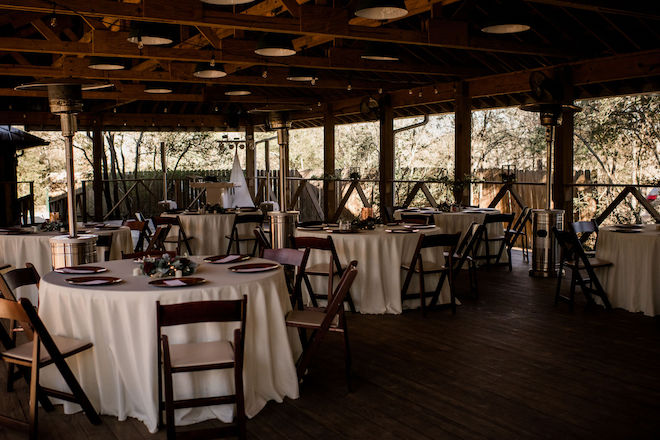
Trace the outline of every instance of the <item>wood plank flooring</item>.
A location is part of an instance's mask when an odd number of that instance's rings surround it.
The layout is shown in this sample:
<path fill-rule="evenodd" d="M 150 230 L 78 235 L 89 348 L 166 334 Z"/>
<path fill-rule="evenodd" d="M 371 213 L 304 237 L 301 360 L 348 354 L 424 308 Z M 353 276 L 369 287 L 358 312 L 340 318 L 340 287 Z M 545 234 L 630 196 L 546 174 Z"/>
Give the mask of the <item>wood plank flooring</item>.
<path fill-rule="evenodd" d="M 517 255 L 512 276 L 504 267 L 480 270 L 480 299 L 464 297 L 455 317 L 449 310 L 433 310 L 425 320 L 417 310 L 398 316 L 351 315 L 349 321 L 354 369 L 354 393 L 345 391 L 342 339 L 328 335 L 301 388 L 301 399 L 269 403 L 248 425 L 248 437 L 255 439 L 560 439 L 660 439 L 660 320 L 619 310 L 607 312 L 600 308 L 585 310 L 581 301 L 571 314 L 566 305 L 555 308 L 553 302 L 555 280 L 532 279 L 526 274 L 529 267 Z M 104 416 L 102 426 L 91 426 L 82 414 L 63 415 L 60 407 L 53 413 L 40 412 L 40 432 L 43 439 L 165 439 L 165 433 L 149 434 L 143 424 L 135 419 L 119 422 L 116 418 Z M 0 393 L 0 412 L 17 413 L 16 404 L 26 413 L 25 385 L 18 384 L 17 393 Z M 0 440 L 26 438 L 18 433 L 0 428 Z M 460 279 L 459 290 L 467 295 L 466 280 Z M 0 373 L 4 383 L 4 369 Z"/>

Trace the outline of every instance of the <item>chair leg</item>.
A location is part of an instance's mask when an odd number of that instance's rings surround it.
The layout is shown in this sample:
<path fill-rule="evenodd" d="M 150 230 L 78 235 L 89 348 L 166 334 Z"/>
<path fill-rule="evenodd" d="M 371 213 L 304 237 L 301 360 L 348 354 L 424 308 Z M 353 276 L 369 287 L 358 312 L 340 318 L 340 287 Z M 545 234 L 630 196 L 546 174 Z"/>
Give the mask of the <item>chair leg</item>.
<path fill-rule="evenodd" d="M 101 424 L 101 420 L 98 414 L 86 395 L 73 373 L 64 359 L 61 358 L 54 361 L 59 371 L 72 393 L 77 398 L 77 402 L 82 408 L 90 422 L 95 425 Z"/>
<path fill-rule="evenodd" d="M 305 282 L 306 288 L 307 286 L 309 296 L 313 306 L 318 308 L 318 304 L 316 299 L 316 295 L 314 292 L 307 274 L 305 274 L 303 278 Z"/>
<path fill-rule="evenodd" d="M 511 247 L 507 246 L 508 263 L 509 271 L 512 272 L 512 260 L 511 255 L 512 255 L 511 251 Z"/>
<path fill-rule="evenodd" d="M 573 311 L 574 305 L 574 300 L 576 284 L 578 274 L 574 273 L 578 270 L 577 269 L 573 270 L 572 269 L 571 282 L 569 293 L 569 307 L 571 311 Z M 581 290 L 585 291 L 584 288 Z"/>
<path fill-rule="evenodd" d="M 477 275 L 477 270 L 476 263 L 474 260 L 469 263 L 469 274 L 471 271 L 473 281 L 474 283 L 474 292 L 475 298 L 479 298 L 478 280 Z"/>
<path fill-rule="evenodd" d="M 563 275 L 563 261 L 560 261 L 560 267 L 558 272 L 555 299 L 554 304 L 555 302 L 555 306 L 558 306 L 560 298 L 561 290 L 561 286 Z"/>
<path fill-rule="evenodd" d="M 33 364 L 31 370 L 29 392 L 29 410 L 28 435 L 30 440 L 36 440 L 38 437 L 38 405 L 37 405 L 39 386 L 39 367 Z"/>
<path fill-rule="evenodd" d="M 242 368 L 238 368 L 234 367 L 235 377 L 235 382 L 236 404 L 236 422 L 238 430 L 238 438 L 242 440 L 246 438 L 246 418 L 244 400 L 243 380 L 242 375 Z"/>
<path fill-rule="evenodd" d="M 349 308 L 352 313 L 356 313 L 356 309 L 353 301 L 352 298 L 351 292 L 350 291 L 347 293 L 346 300 L 348 302 Z"/>
<path fill-rule="evenodd" d="M 344 338 L 345 360 L 345 370 L 348 393 L 352 392 L 351 370 L 352 360 L 349 341 L 348 332 L 347 327 L 345 321 L 343 330 Z"/>
<path fill-rule="evenodd" d="M 426 317 L 425 296 L 424 274 L 423 274 L 420 269 L 419 277 L 420 281 L 420 306 L 422 313 L 422 317 Z"/>

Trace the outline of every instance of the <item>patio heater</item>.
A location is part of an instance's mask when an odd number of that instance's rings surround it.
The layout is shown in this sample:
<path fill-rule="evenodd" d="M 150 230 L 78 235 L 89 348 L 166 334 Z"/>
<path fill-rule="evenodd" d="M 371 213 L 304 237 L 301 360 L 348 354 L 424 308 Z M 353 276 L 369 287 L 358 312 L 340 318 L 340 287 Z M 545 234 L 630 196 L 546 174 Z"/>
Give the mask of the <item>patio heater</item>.
<path fill-rule="evenodd" d="M 581 111 L 580 107 L 570 104 L 563 104 L 556 102 L 540 102 L 521 106 L 521 110 L 540 113 L 540 124 L 546 128 L 545 138 L 547 149 L 546 153 L 547 163 L 546 188 L 546 209 L 534 209 L 532 218 L 533 232 L 532 259 L 532 267 L 529 272 L 530 276 L 539 277 L 556 277 L 559 269 L 559 248 L 551 228 L 555 227 L 559 230 L 564 230 L 564 219 L 565 211 L 560 209 L 552 209 L 552 192 L 553 170 L 552 155 L 554 147 L 556 128 L 560 123 L 561 113 L 566 112 L 574 112 Z"/>
<path fill-rule="evenodd" d="M 97 235 L 77 234 L 77 222 L 75 200 L 75 182 L 73 148 L 73 138 L 77 130 L 77 114 L 82 111 L 82 91 L 111 87 L 113 84 L 91 83 L 73 79 L 57 79 L 52 81 L 47 81 L 19 86 L 15 89 L 47 90 L 50 108 L 52 113 L 60 116 L 61 129 L 65 142 L 65 153 L 67 184 L 67 198 L 69 235 L 53 237 L 50 241 L 52 257 L 52 264 L 54 268 L 88 263 L 97 261 L 96 246 Z"/>

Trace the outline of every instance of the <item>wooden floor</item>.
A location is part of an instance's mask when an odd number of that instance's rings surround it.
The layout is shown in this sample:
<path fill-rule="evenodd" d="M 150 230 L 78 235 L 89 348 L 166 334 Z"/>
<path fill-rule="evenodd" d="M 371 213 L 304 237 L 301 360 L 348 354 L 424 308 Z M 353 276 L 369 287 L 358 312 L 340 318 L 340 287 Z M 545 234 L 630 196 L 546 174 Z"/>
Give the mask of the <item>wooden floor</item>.
<path fill-rule="evenodd" d="M 480 272 L 480 299 L 465 298 L 455 317 L 447 310 L 434 310 L 424 320 L 417 310 L 398 316 L 349 316 L 349 325 L 354 361 L 354 392 L 347 394 L 344 379 L 341 338 L 328 336 L 301 389 L 301 398 L 280 403 L 271 402 L 247 425 L 250 439 L 402 439 L 487 438 L 491 439 L 548 438 L 629 439 L 660 438 L 660 320 L 618 310 L 609 313 L 599 308 L 585 311 L 581 302 L 572 314 L 566 306 L 553 307 L 554 280 L 531 279 L 527 274 L 528 267 L 517 258 L 513 276 L 503 267 Z M 141 422 L 131 419 L 119 423 L 116 418 L 104 417 L 102 426 L 91 426 L 83 415 L 65 416 L 59 409 L 53 413 L 40 412 L 40 431 L 43 439 L 165 439 L 163 431 L 151 436 Z M 16 394 L 3 393 L 0 402 L 2 412 L 19 401 L 25 408 L 25 386 L 21 386 Z M 0 439 L 25 438 L 13 432 L 0 429 Z M 466 290 L 461 279 L 461 292 Z"/>

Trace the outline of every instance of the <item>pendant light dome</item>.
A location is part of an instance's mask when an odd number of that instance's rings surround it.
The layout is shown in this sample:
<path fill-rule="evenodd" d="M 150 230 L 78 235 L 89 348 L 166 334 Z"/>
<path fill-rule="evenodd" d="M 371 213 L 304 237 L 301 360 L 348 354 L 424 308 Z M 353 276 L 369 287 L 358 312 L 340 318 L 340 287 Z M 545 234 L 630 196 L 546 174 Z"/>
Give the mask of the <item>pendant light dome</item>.
<path fill-rule="evenodd" d="M 244 96 L 251 95 L 252 92 L 249 89 L 241 87 L 230 87 L 232 88 L 227 88 L 224 93 L 227 96 Z"/>
<path fill-rule="evenodd" d="M 279 57 L 295 55 L 296 51 L 293 46 L 291 38 L 283 34 L 271 33 L 266 33 L 258 40 L 255 53 L 259 55 L 273 57 Z"/>
<path fill-rule="evenodd" d="M 222 64 L 218 64 L 214 63 L 211 64 L 207 63 L 198 63 L 193 74 L 195 77 L 205 79 L 213 79 L 218 78 L 225 77 L 227 74 Z"/>
<path fill-rule="evenodd" d="M 151 94 L 169 94 L 173 92 L 172 87 L 166 84 L 162 83 L 148 83 L 145 87 L 144 92 Z"/>
<path fill-rule="evenodd" d="M 292 67 L 287 75 L 286 79 L 291 81 L 302 82 L 312 82 L 318 80 L 318 76 L 311 70 L 307 69 Z"/>
<path fill-rule="evenodd" d="M 408 13 L 404 0 L 389 0 L 385 1 L 377 0 L 359 0 L 355 15 L 359 17 L 376 20 L 386 20 L 400 18 L 406 16 Z"/>
<path fill-rule="evenodd" d="M 124 60 L 102 57 L 91 57 L 88 65 L 89 69 L 110 71 L 119 70 L 123 70 L 127 67 Z"/>
<path fill-rule="evenodd" d="M 167 25 L 158 25 L 150 23 L 133 23 L 127 40 L 132 43 L 136 44 L 141 48 L 146 45 L 165 45 L 170 44 L 174 41 L 172 36 L 173 34 L 173 29 Z"/>
<path fill-rule="evenodd" d="M 378 43 L 370 42 L 367 46 L 365 52 L 361 56 L 362 59 L 380 61 L 397 61 L 400 59 L 398 55 L 393 47 Z"/>

